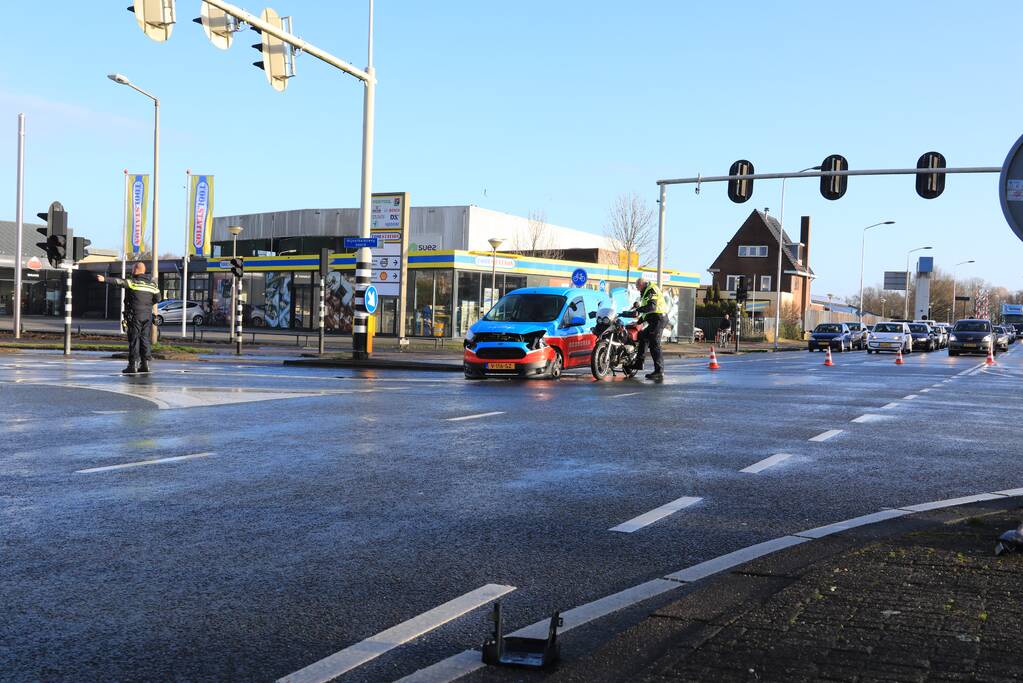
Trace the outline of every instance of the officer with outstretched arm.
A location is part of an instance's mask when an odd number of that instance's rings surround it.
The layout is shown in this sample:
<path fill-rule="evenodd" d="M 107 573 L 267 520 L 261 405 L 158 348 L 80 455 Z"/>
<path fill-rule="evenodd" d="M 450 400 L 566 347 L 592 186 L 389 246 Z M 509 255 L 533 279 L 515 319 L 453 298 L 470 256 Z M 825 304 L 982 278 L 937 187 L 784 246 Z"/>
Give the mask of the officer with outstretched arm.
<path fill-rule="evenodd" d="M 637 354 L 634 367 L 638 370 L 642 370 L 645 362 L 645 353 L 648 345 L 654 365 L 654 371 L 646 375 L 646 379 L 657 380 L 663 380 L 663 360 L 661 346 L 661 337 L 666 323 L 665 316 L 667 309 L 660 290 L 657 286 L 641 277 L 637 281 L 637 287 L 640 292 L 640 299 L 635 303 L 634 308 L 639 314 L 639 320 L 646 323 L 645 328 L 640 332 Z"/>
<path fill-rule="evenodd" d="M 150 373 L 152 311 L 155 304 L 161 301 L 161 295 L 158 287 L 146 272 L 145 262 L 136 262 L 133 267 L 131 276 L 126 279 L 96 275 L 99 282 L 106 282 L 125 289 L 124 312 L 125 322 L 128 338 L 128 366 L 121 372 L 125 374 Z"/>

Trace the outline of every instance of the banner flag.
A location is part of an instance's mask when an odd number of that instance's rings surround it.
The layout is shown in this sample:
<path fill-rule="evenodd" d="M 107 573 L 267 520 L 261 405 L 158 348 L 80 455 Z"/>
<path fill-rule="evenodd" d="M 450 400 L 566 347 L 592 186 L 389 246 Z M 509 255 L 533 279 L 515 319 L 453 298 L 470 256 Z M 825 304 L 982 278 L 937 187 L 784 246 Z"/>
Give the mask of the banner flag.
<path fill-rule="evenodd" d="M 136 258 L 147 250 L 145 239 L 149 188 L 149 174 L 129 174 L 125 176 L 128 185 L 125 222 L 124 249 L 125 257 L 129 260 Z"/>
<path fill-rule="evenodd" d="M 211 257 L 211 242 L 213 213 L 214 179 L 213 175 L 190 175 L 188 229 L 188 254 L 203 257 Z"/>

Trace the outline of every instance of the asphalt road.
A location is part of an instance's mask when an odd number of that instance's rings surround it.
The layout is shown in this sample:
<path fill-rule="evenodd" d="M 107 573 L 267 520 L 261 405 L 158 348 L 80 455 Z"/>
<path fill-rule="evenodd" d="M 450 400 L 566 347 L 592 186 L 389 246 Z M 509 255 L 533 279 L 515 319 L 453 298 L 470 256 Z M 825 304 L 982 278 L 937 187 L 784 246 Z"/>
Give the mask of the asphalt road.
<path fill-rule="evenodd" d="M 790 353 L 722 358 L 723 369 L 710 373 L 702 360 L 670 362 L 665 383 L 623 380 L 595 383 L 585 374 L 556 382 L 468 382 L 448 374 L 297 369 L 242 363 L 158 363 L 152 376 L 122 378 L 120 362 L 94 355 L 0 354 L 0 435 L 0 606 L 0 681 L 276 680 L 335 653 L 345 681 L 394 680 L 480 644 L 490 628 L 485 617 L 491 598 L 503 593 L 507 631 L 753 543 L 889 507 L 1023 486 L 1019 441 L 1023 355 L 1018 344 L 992 368 L 982 368 L 983 358 L 913 353 L 900 368 L 889 355 L 835 354 L 836 367 L 824 367 L 822 354 Z M 612 616 L 572 631 L 562 639 L 566 658 L 588 646 L 615 622 Z M 506 677 L 485 671 L 476 678 Z"/>

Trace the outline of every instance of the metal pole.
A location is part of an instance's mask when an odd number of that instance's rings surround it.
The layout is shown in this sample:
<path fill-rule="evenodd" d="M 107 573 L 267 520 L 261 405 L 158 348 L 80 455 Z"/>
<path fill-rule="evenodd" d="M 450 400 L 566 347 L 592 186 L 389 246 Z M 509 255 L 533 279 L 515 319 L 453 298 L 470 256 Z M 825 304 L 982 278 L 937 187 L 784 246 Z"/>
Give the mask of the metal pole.
<path fill-rule="evenodd" d="M 238 292 L 237 281 L 239 278 L 233 276 L 233 280 L 231 304 L 232 311 L 236 311 L 238 304 Z M 237 235 L 235 234 L 232 239 L 233 240 L 232 249 L 232 260 L 237 258 Z M 233 322 L 234 319 L 232 315 L 232 323 L 230 326 L 229 341 L 235 341 L 235 326 Z"/>
<path fill-rule="evenodd" d="M 319 280 L 319 340 L 318 349 L 320 356 L 325 352 L 325 278 L 321 277 Z"/>
<path fill-rule="evenodd" d="M 492 255 L 492 274 L 491 309 L 495 305 L 497 300 L 496 281 L 496 257 L 497 251 L 495 246 Z"/>
<path fill-rule="evenodd" d="M 127 169 L 124 170 L 124 213 L 125 222 L 123 229 L 121 243 L 121 280 L 126 279 L 126 261 L 127 255 L 125 245 L 125 241 L 130 229 L 129 222 L 129 175 Z M 124 315 L 125 287 L 119 287 L 119 316 L 118 320 L 119 326 L 123 325 Z M 123 327 L 121 332 L 126 333 Z"/>
<path fill-rule="evenodd" d="M 955 273 L 953 270 L 953 278 L 952 301 L 952 305 L 951 310 L 950 317 L 948 321 L 950 325 L 955 318 L 956 298 L 956 280 Z"/>
<path fill-rule="evenodd" d="M 241 355 L 243 326 L 243 319 L 242 310 L 243 306 L 241 296 L 242 278 L 235 278 L 237 291 L 236 296 L 237 305 L 236 308 L 236 314 L 237 328 L 235 337 L 236 349 L 236 355 Z"/>
<path fill-rule="evenodd" d="M 67 270 L 64 327 L 64 350 L 63 355 L 69 356 L 71 352 L 71 336 L 72 314 L 72 279 L 73 265 L 66 265 Z"/>
<path fill-rule="evenodd" d="M 16 193 L 16 249 L 14 273 L 14 297 L 13 306 L 14 314 L 13 323 L 14 327 L 13 332 L 15 340 L 21 337 L 22 278 L 23 234 L 24 167 L 25 123 L 25 117 L 24 113 L 19 113 L 18 118 L 17 188 Z"/>
<path fill-rule="evenodd" d="M 907 258 L 905 276 L 906 274 L 905 285 L 904 310 L 904 319 L 908 319 L 908 298 L 910 289 L 909 282 L 909 271 L 910 255 L 914 250 L 907 253 Z"/>
<path fill-rule="evenodd" d="M 361 203 L 361 236 L 368 239 L 371 235 L 371 208 L 375 89 L 376 80 L 373 64 L 373 21 L 374 9 L 373 0 L 369 1 L 367 64 L 364 97 L 363 145 Z M 368 247 L 357 250 L 356 263 L 356 282 L 355 305 L 353 325 L 353 357 L 357 359 L 365 359 L 369 357 L 368 348 L 368 314 L 366 310 L 364 296 L 365 290 L 370 283 L 372 270 L 372 251 Z"/>
<path fill-rule="evenodd" d="M 773 348 L 776 352 L 779 347 L 780 321 L 782 266 L 784 243 L 783 239 L 784 231 L 785 191 L 785 185 L 787 178 L 782 178 L 781 201 L 779 220 L 780 227 L 778 237 L 778 251 L 776 277 L 777 279 L 776 285 L 775 324 Z"/>
<path fill-rule="evenodd" d="M 706 176 L 658 180 L 656 184 L 693 184 L 713 182 L 726 182 L 732 180 L 759 180 L 780 179 L 798 177 L 815 178 L 820 177 L 902 175 L 935 174 L 972 174 L 1001 173 L 1001 166 L 992 166 L 988 167 L 961 167 L 938 169 L 899 168 L 895 169 L 868 169 L 837 171 L 825 171 L 809 169 L 814 172 L 799 171 L 795 172 L 767 173 L 760 173 L 740 175 Z"/>
<path fill-rule="evenodd" d="M 158 246 L 159 175 L 159 115 L 160 111 L 159 99 L 154 97 L 154 145 L 153 168 L 153 182 L 152 221 L 153 230 L 152 239 L 152 276 L 154 284 L 160 290 Z M 154 323 L 151 327 L 151 339 L 154 344 L 158 341 L 158 329 Z M 154 304 L 152 313 L 154 320 L 157 313 L 156 304 Z M 149 359 L 141 359 L 145 362 Z"/>
<path fill-rule="evenodd" d="M 186 223 L 186 229 L 185 233 L 186 239 L 183 256 L 182 297 L 182 307 L 181 336 L 183 339 L 187 336 L 186 326 L 188 295 L 188 274 L 190 235 L 189 214 L 189 210 L 188 206 L 190 197 L 190 170 L 186 168 L 186 187 L 185 185 L 186 207 L 185 215 Z"/>
<path fill-rule="evenodd" d="M 666 185 L 660 185 L 659 210 L 658 237 L 657 272 L 657 286 L 659 290 L 662 286 L 663 274 L 664 240 L 666 225 Z"/>

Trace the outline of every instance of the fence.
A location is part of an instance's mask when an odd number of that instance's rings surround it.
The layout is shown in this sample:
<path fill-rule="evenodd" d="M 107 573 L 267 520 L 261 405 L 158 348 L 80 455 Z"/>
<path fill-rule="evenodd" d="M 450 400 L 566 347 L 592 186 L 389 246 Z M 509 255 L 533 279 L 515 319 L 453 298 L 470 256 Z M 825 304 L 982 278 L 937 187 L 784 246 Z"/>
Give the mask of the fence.
<path fill-rule="evenodd" d="M 773 319 L 769 321 L 762 318 L 755 319 L 743 318 L 740 323 L 740 338 L 746 340 L 761 339 L 765 338 L 765 326 L 769 322 L 773 325 Z M 696 317 L 696 326 L 703 330 L 705 340 L 710 341 L 715 340 L 723 318 L 719 317 Z M 735 322 L 733 319 L 732 324 L 733 333 L 735 328 Z"/>

